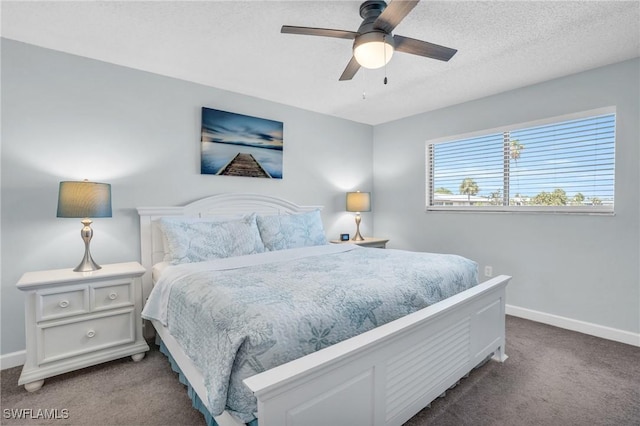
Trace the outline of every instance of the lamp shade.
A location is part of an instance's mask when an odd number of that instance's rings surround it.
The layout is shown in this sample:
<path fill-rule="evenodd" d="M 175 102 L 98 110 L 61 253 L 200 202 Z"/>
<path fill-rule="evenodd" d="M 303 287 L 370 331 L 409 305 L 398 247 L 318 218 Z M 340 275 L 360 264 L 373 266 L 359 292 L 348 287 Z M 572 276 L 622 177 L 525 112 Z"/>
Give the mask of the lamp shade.
<path fill-rule="evenodd" d="M 346 210 L 350 212 L 366 212 L 371 211 L 371 207 L 370 192 L 357 192 L 348 192 L 346 198 Z"/>
<path fill-rule="evenodd" d="M 66 181 L 60 182 L 57 212 L 57 217 L 68 218 L 89 218 L 112 217 L 111 196 L 111 184 L 91 182 L 86 181 Z"/>

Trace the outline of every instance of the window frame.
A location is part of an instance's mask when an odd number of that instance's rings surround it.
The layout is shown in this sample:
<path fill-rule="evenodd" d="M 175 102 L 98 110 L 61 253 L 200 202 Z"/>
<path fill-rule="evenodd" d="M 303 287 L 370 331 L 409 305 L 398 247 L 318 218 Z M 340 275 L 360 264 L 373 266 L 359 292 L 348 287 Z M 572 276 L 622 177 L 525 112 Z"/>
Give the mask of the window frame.
<path fill-rule="evenodd" d="M 439 138 L 429 140 L 425 142 L 425 160 L 426 164 L 425 183 L 425 200 L 426 212 L 468 212 L 521 213 L 566 214 L 607 215 L 615 215 L 615 205 L 616 191 L 615 176 L 616 172 L 615 161 L 617 138 L 617 112 L 615 106 L 609 106 L 589 110 L 525 122 L 476 131 Z M 510 206 L 475 206 L 471 205 L 465 206 L 439 205 L 431 206 L 432 163 L 430 146 L 437 144 L 480 137 L 493 134 L 510 132 L 527 128 L 547 125 L 608 114 L 615 114 L 614 143 L 613 142 L 614 155 L 613 206 L 607 206 Z"/>

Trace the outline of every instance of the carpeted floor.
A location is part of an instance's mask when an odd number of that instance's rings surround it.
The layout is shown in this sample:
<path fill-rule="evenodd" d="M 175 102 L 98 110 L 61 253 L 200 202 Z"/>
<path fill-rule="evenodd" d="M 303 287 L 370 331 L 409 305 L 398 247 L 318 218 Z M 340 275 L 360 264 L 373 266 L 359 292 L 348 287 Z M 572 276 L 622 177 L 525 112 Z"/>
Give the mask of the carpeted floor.
<path fill-rule="evenodd" d="M 411 419 L 405 426 L 461 426 L 504 425 L 509 426 L 530 425 L 551 426 L 640 425 L 640 348 L 609 341 L 508 316 L 506 351 L 510 358 L 503 364 L 492 361 L 475 370 L 455 388 Z M 72 425 L 205 425 L 203 417 L 192 408 L 184 387 L 180 384 L 164 356 L 154 346 L 142 362 L 136 364 L 127 358 L 47 379 L 42 389 L 34 393 L 28 393 L 16 385 L 21 367 L 1 371 L 1 425 L 31 425 L 35 424 Z M 68 419 L 11 419 L 11 409 L 32 409 L 35 417 L 38 409 L 57 409 L 60 417 L 64 417 L 67 409 Z"/>

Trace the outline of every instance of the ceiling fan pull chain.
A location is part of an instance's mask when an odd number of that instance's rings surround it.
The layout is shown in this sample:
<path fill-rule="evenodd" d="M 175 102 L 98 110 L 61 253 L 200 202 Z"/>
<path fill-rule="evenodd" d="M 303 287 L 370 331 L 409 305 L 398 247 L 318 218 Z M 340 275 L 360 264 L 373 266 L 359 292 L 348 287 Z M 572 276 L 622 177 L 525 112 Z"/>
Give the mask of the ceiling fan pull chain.
<path fill-rule="evenodd" d="M 384 72 L 385 74 L 383 82 L 386 85 L 388 81 L 387 76 L 387 67 L 386 48 L 386 35 L 383 35 L 383 42 L 382 47 L 383 45 L 384 64 Z"/>
<path fill-rule="evenodd" d="M 366 100 L 366 73 L 362 73 L 363 88 L 362 97 L 363 100 Z"/>

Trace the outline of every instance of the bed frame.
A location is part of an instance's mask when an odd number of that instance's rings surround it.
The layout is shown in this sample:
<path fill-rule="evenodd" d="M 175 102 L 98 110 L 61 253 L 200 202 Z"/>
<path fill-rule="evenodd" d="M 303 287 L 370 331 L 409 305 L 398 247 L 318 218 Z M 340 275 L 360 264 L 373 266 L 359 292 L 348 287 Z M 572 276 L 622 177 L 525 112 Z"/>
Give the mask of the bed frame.
<path fill-rule="evenodd" d="M 505 362 L 505 287 L 512 277 L 498 276 L 447 299 L 404 317 L 316 352 L 243 380 L 257 397 L 259 426 L 369 425 L 401 425 L 468 374 L 471 370 L 489 357 L 501 362 Z M 143 277 L 143 291 L 146 299 L 152 287 L 151 268 L 164 257 L 162 237 L 156 225 L 157 219 L 164 216 L 184 216 L 203 217 L 257 212 L 264 214 L 289 214 L 321 208 L 317 206 L 300 206 L 278 198 L 254 194 L 222 194 L 205 198 L 182 207 L 139 208 L 142 264 L 148 271 Z M 208 401 L 202 375 L 165 328 L 154 320 L 153 325 L 201 400 Z M 239 422 L 226 412 L 214 419 L 222 426 L 240 426 Z"/>

